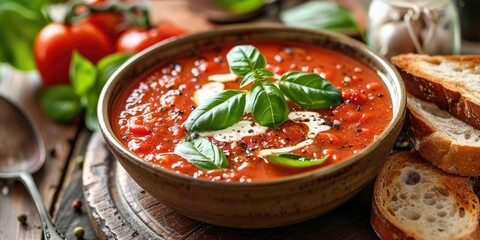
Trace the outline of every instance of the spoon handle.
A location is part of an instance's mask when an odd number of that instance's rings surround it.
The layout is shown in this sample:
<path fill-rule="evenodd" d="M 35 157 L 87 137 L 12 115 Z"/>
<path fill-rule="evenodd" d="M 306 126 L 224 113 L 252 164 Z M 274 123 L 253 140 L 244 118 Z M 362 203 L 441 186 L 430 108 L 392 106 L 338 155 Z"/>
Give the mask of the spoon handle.
<path fill-rule="evenodd" d="M 33 200 L 35 204 L 40 217 L 41 222 L 42 222 L 44 238 L 47 240 L 51 240 L 66 239 L 58 230 L 53 223 L 50 216 L 46 210 L 42 200 L 41 196 L 31 175 L 27 173 L 20 173 L 20 179 L 25 185 L 27 189 L 31 195 Z"/>

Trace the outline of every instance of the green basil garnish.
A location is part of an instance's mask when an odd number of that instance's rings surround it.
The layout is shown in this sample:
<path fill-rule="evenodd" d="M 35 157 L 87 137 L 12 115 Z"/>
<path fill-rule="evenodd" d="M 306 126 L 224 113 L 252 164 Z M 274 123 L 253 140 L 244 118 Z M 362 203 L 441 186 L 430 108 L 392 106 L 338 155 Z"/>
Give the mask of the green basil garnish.
<path fill-rule="evenodd" d="M 95 88 L 99 95 L 103 87 L 107 81 L 119 67 L 129 59 L 133 54 L 118 53 L 114 53 L 103 58 L 97 63 L 97 79 Z"/>
<path fill-rule="evenodd" d="M 317 74 L 298 72 L 288 72 L 282 76 L 279 82 L 279 86 L 283 93 L 293 102 L 297 105 L 309 109 L 327 109 L 333 106 L 339 105 L 342 101 L 342 97 L 339 90 L 329 82 Z"/>
<path fill-rule="evenodd" d="M 81 55 L 76 51 L 74 51 L 72 59 L 72 63 L 70 71 L 70 76 L 72 87 L 75 92 L 78 96 L 82 96 L 86 94 L 95 84 L 97 74 L 97 70 L 94 64 L 87 59 Z"/>
<path fill-rule="evenodd" d="M 232 48 L 227 54 L 227 59 L 231 73 L 243 78 L 240 87 L 244 87 L 249 84 L 254 83 L 249 92 L 234 90 L 229 90 L 218 93 L 208 100 L 198 106 L 189 116 L 184 124 L 188 132 L 218 130 L 227 128 L 238 122 L 245 112 L 251 112 L 255 120 L 259 125 L 277 129 L 288 119 L 289 107 L 284 97 L 286 97 L 299 106 L 310 109 L 325 109 L 339 104 L 343 101 L 339 90 L 329 82 L 316 74 L 297 72 L 290 72 L 283 75 L 279 82 L 279 87 L 269 81 L 275 76 L 272 72 L 264 68 L 266 64 L 266 59 L 253 45 L 240 45 Z M 192 140 L 183 142 L 176 147 L 175 152 L 198 167 L 205 169 L 213 169 L 220 168 L 217 162 L 221 152 L 224 157 L 223 152 L 205 138 L 199 140 Z M 283 153 L 264 156 L 270 161 L 277 164 L 293 167 L 307 167 L 322 164 L 329 156 L 319 159 L 314 159 L 294 154 Z"/>
<path fill-rule="evenodd" d="M 82 107 L 80 99 L 75 93 L 73 89 L 68 85 L 57 85 L 46 89 L 43 93 L 41 97 L 41 104 L 42 110 L 52 119 L 64 123 L 69 123 L 82 111 Z"/>
<path fill-rule="evenodd" d="M 93 131 L 98 130 L 97 109 L 98 101 L 100 93 L 105 83 L 110 77 L 123 63 L 129 59 L 132 55 L 119 53 L 106 56 L 100 60 L 96 66 L 86 58 L 76 51 L 73 55 L 70 67 L 70 73 L 71 85 L 52 86 L 42 93 L 42 109 L 51 119 L 62 122 L 69 123 L 84 110 L 84 121 L 87 128 Z"/>
<path fill-rule="evenodd" d="M 228 62 L 229 66 L 231 72 L 238 76 L 243 77 L 248 74 L 248 73 L 257 69 L 260 69 L 265 67 L 266 62 L 265 58 L 258 49 L 251 45 L 240 45 L 234 47 L 228 52 L 226 57 Z"/>
<path fill-rule="evenodd" d="M 284 166 L 293 167 L 308 167 L 322 164 L 327 160 L 329 156 L 328 155 L 324 157 L 319 159 L 315 159 L 295 154 L 286 153 L 282 153 L 280 154 L 273 154 L 264 156 L 266 159 L 273 163 Z"/>
<path fill-rule="evenodd" d="M 227 90 L 216 94 L 211 98 L 199 105 L 189 116 L 184 124 L 186 129 L 193 132 L 198 131 L 203 131 L 218 130 L 226 128 L 238 122 L 244 111 L 246 103 L 246 94 L 244 91 L 232 90 Z"/>
<path fill-rule="evenodd" d="M 184 141 L 175 147 L 174 153 L 180 156 L 197 167 L 206 170 L 211 170 L 218 169 L 227 168 L 228 162 L 226 157 L 222 150 L 212 143 L 207 139 L 203 137 L 199 137 L 197 138 Z"/>
<path fill-rule="evenodd" d="M 258 124 L 262 126 L 267 126 L 276 129 L 288 119 L 289 108 L 282 93 L 273 83 L 266 81 L 259 81 L 254 84 L 248 97 L 248 102 L 251 107 L 251 111 L 255 120 Z"/>
<path fill-rule="evenodd" d="M 243 79 L 240 85 L 240 87 L 244 87 L 245 86 L 252 82 L 266 80 L 266 79 L 274 77 L 274 75 L 271 71 L 264 69 L 256 69 L 246 74 Z"/>

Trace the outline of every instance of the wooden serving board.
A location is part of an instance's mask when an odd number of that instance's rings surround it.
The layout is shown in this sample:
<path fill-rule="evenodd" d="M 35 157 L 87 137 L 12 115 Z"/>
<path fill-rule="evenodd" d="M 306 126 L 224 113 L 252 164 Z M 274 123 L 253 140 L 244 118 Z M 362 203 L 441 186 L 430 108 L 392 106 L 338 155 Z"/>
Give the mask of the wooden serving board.
<path fill-rule="evenodd" d="M 100 239 L 263 239 L 373 239 L 377 238 L 370 225 L 369 219 L 371 206 L 372 184 L 342 206 L 329 213 L 314 219 L 301 223 L 282 227 L 266 229 L 236 229 L 217 226 L 200 222 L 181 215 L 152 197 L 134 182 L 108 150 L 102 137 L 99 133 L 94 133 L 91 138 L 87 149 L 83 172 L 83 188 L 88 212 L 97 235 Z"/>

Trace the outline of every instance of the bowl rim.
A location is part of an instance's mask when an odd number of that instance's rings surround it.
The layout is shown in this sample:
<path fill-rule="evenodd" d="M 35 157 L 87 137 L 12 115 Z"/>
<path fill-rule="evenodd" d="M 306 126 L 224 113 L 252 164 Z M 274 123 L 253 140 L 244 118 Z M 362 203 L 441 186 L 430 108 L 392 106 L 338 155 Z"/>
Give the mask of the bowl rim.
<path fill-rule="evenodd" d="M 291 183 L 308 179 L 313 179 L 323 176 L 327 176 L 351 165 L 362 159 L 371 151 L 373 151 L 381 145 L 383 141 L 398 125 L 403 123 L 406 112 L 406 90 L 404 84 L 400 75 L 393 65 L 382 56 L 372 50 L 365 44 L 346 35 L 334 32 L 323 30 L 294 27 L 277 24 L 255 24 L 247 23 L 221 27 L 210 30 L 193 33 L 182 37 L 174 38 L 160 42 L 134 55 L 117 69 L 108 80 L 101 92 L 98 103 L 97 109 L 97 113 L 100 129 L 104 139 L 109 142 L 110 147 L 113 147 L 126 157 L 127 161 L 155 174 L 170 178 L 188 182 L 194 182 L 198 185 L 213 185 L 220 188 L 242 187 L 246 186 L 253 187 L 263 187 L 274 185 Z M 189 175 L 177 173 L 170 169 L 166 169 L 146 161 L 128 150 L 118 139 L 113 132 L 110 122 L 109 110 L 108 105 L 111 98 L 115 97 L 112 93 L 115 83 L 120 82 L 119 77 L 126 67 L 137 62 L 151 54 L 152 50 L 158 48 L 166 48 L 171 45 L 178 44 L 183 42 L 188 43 L 197 38 L 202 38 L 207 37 L 211 34 L 221 35 L 225 33 L 241 31 L 253 31 L 269 30 L 292 31 L 305 34 L 324 35 L 328 38 L 359 50 L 366 56 L 374 61 L 392 80 L 391 86 L 399 91 L 399 99 L 394 100 L 392 95 L 392 118 L 387 126 L 379 136 L 376 141 L 372 142 L 359 152 L 337 163 L 318 168 L 313 170 L 273 179 L 261 180 L 256 180 L 249 182 L 229 181 L 212 181 L 208 179 L 199 178 L 195 178 Z M 392 89 L 388 88 L 389 83 L 386 83 L 385 78 L 381 76 L 382 81 L 387 85 L 389 93 L 392 94 Z M 150 66 L 147 71 L 153 69 Z M 396 100 L 399 104 L 394 104 Z M 141 75 L 137 73 L 137 77 Z"/>

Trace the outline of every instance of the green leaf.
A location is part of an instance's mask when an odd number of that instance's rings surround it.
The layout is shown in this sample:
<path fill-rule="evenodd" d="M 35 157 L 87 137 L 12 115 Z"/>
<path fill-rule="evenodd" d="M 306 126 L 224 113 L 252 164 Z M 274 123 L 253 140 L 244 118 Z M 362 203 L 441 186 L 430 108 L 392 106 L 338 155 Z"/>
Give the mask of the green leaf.
<path fill-rule="evenodd" d="M 274 154 L 263 156 L 269 161 L 279 165 L 291 167 L 308 167 L 322 164 L 327 160 L 329 156 L 324 157 L 319 159 L 314 159 L 295 154 L 286 153 L 282 153 L 280 154 Z"/>
<path fill-rule="evenodd" d="M 89 60 L 85 58 L 79 53 L 76 50 L 73 54 L 70 72 L 71 83 L 74 91 L 78 96 L 82 96 L 86 94 L 90 89 L 94 87 L 96 80 L 97 75 L 97 71 L 94 65 Z"/>
<path fill-rule="evenodd" d="M 265 57 L 261 53 L 258 49 L 251 45 L 239 45 L 232 48 L 227 54 L 227 59 L 229 66 L 231 72 L 238 76 L 243 77 L 248 73 L 256 69 L 264 68 L 266 63 Z"/>
<path fill-rule="evenodd" d="M 84 118 L 85 124 L 88 129 L 92 131 L 95 131 L 99 129 L 99 125 L 97 115 L 97 107 L 99 96 L 96 92 L 91 91 L 84 98 L 86 102 L 85 109 L 85 114 Z"/>
<path fill-rule="evenodd" d="M 97 64 L 97 80 L 95 86 L 97 92 L 99 95 L 103 87 L 108 80 L 119 67 L 134 55 L 130 54 L 116 53 L 107 56 L 101 59 Z"/>
<path fill-rule="evenodd" d="M 207 170 L 211 170 L 218 169 L 227 168 L 228 162 L 226 157 L 222 150 L 212 143 L 207 139 L 203 137 L 199 137 L 188 141 L 183 141 L 175 147 L 174 153 L 180 156 L 197 167 Z"/>
<path fill-rule="evenodd" d="M 47 22 L 41 11 L 39 3 L 41 1 L 21 0 L 0 0 L 0 62 L 5 62 L 20 70 L 26 71 L 35 69 L 35 63 L 33 55 L 33 48 L 35 38 L 38 33 Z"/>
<path fill-rule="evenodd" d="M 243 87 L 251 83 L 251 82 L 264 80 L 274 77 L 274 75 L 271 71 L 261 68 L 263 69 L 256 69 L 252 71 L 247 73 L 244 77 L 240 85 L 240 87 Z"/>
<path fill-rule="evenodd" d="M 339 90 L 329 82 L 317 74 L 298 72 L 288 72 L 282 76 L 279 82 L 280 89 L 289 99 L 297 105 L 309 109 L 327 109 L 333 106 L 339 105 L 342 101 L 342 97 Z"/>
<path fill-rule="evenodd" d="M 245 14 L 250 13 L 259 9 L 265 4 L 265 0 L 216 0 L 217 3 L 226 9 L 233 12 L 233 13 L 240 14 Z"/>
<path fill-rule="evenodd" d="M 254 84 L 248 97 L 248 102 L 251 107 L 251 111 L 255 120 L 259 125 L 268 127 L 276 129 L 288 119 L 289 109 L 284 97 L 282 93 L 273 83 L 266 81 L 259 81 Z"/>
<path fill-rule="evenodd" d="M 201 131 L 218 130 L 226 128 L 238 122 L 244 111 L 246 103 L 246 94 L 244 91 L 232 90 L 226 90 L 228 91 L 223 91 L 216 94 L 206 101 L 201 104 L 192 112 L 184 123 L 185 127 L 188 131 Z"/>
<path fill-rule="evenodd" d="M 280 16 L 281 21 L 287 25 L 307 28 L 322 29 L 340 32 L 357 32 L 358 28 L 353 16 L 350 11 L 341 7 L 333 1 L 309 1 L 294 7 L 283 11 Z"/>
<path fill-rule="evenodd" d="M 41 98 L 41 106 L 44 112 L 53 120 L 65 123 L 69 123 L 81 112 L 82 108 L 80 101 L 80 98 L 76 95 L 71 87 L 66 85 L 58 85 L 49 88 L 44 91 Z"/>

